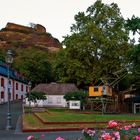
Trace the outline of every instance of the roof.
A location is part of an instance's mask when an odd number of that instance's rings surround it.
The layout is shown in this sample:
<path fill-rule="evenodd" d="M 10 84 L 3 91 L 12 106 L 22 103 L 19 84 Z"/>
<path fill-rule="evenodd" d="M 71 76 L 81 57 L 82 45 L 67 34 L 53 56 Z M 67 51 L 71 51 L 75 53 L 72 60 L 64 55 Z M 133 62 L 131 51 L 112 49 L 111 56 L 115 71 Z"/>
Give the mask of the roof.
<path fill-rule="evenodd" d="M 48 84 L 40 84 L 36 86 L 36 87 L 31 90 L 33 91 L 42 92 L 48 95 L 65 95 L 67 92 L 78 91 L 78 89 L 75 84 L 65 83 L 52 83 Z"/>
<path fill-rule="evenodd" d="M 9 69 L 9 77 L 12 79 L 22 82 L 27 84 L 28 82 L 26 78 L 25 80 L 25 77 L 21 75 L 21 74 L 16 71 L 11 69 L 10 67 Z M 7 64 L 1 61 L 0 62 L 0 75 L 2 75 L 6 77 L 7 77 L 8 69 L 8 65 L 5 65 Z"/>

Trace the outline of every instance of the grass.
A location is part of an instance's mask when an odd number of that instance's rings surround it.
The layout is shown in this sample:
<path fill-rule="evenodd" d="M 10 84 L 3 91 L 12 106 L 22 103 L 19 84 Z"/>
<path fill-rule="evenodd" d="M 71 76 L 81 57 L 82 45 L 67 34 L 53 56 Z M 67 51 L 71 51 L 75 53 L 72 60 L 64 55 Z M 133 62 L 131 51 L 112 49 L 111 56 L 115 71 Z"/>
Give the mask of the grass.
<path fill-rule="evenodd" d="M 63 109 L 50 109 L 46 112 L 36 113 L 44 122 L 95 122 L 108 122 L 109 120 L 126 121 L 133 121 L 129 123 L 123 122 L 123 124 L 131 124 L 136 121 L 139 120 L 140 116 L 139 115 L 135 115 L 131 114 L 132 115 L 124 114 L 120 114 L 106 115 L 94 114 L 91 112 L 88 113 L 90 114 L 84 114 L 87 112 L 74 112 Z M 54 125 L 45 124 L 41 123 L 34 115 L 28 113 L 23 115 L 23 128 L 26 129 L 41 129 L 41 128 L 45 129 L 49 129 L 66 128 L 85 128 L 83 127 L 92 128 L 105 128 L 107 125 L 107 123 L 82 124 L 52 124 Z M 136 124 L 140 125 L 140 122 L 136 122 Z"/>
<path fill-rule="evenodd" d="M 23 127 L 28 129 L 32 129 L 43 128 L 46 126 L 40 122 L 35 116 L 34 118 L 34 115 L 27 113 L 29 114 L 24 114 L 23 117 Z"/>
<path fill-rule="evenodd" d="M 112 114 L 106 115 L 107 114 L 103 115 L 97 114 L 90 113 L 92 114 L 87 114 L 83 112 L 75 113 L 77 112 L 72 112 L 64 110 L 57 109 L 51 110 L 53 109 L 49 110 L 50 114 L 46 112 L 36 113 L 44 122 L 78 122 L 82 121 L 80 122 L 86 121 L 84 122 L 98 121 L 96 122 L 101 121 L 118 120 L 118 121 L 120 120 L 121 121 L 140 120 L 139 118 L 140 116 L 134 115 L 133 114 L 131 115 L 125 114 L 127 115 L 123 114 L 125 115 L 120 114 L 116 114 L 110 115 Z"/>

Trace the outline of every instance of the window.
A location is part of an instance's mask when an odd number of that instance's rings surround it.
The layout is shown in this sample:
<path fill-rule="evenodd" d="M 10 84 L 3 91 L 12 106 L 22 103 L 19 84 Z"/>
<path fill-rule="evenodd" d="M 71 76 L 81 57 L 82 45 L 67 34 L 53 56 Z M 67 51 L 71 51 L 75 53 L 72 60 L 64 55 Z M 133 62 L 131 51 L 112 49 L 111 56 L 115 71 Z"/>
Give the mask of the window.
<path fill-rule="evenodd" d="M 94 92 L 97 92 L 98 91 L 98 87 L 94 87 Z"/>
<path fill-rule="evenodd" d="M 52 97 L 49 97 L 48 99 L 48 103 L 52 103 Z"/>
<path fill-rule="evenodd" d="M 16 94 L 16 101 L 18 98 L 18 94 Z"/>
<path fill-rule="evenodd" d="M 10 81 L 12 80 L 9 80 L 9 84 L 10 86 L 12 82 Z"/>
<path fill-rule="evenodd" d="M 16 90 L 18 90 L 18 83 L 16 83 Z"/>
<path fill-rule="evenodd" d="M 57 99 L 57 103 L 61 103 L 61 97 L 58 97 Z"/>
<path fill-rule="evenodd" d="M 26 92 L 28 92 L 28 86 L 26 86 Z"/>
<path fill-rule="evenodd" d="M 21 95 L 21 99 L 23 100 L 23 95 Z"/>
<path fill-rule="evenodd" d="M 11 100 L 11 93 L 9 93 L 9 100 Z"/>
<path fill-rule="evenodd" d="M 1 99 L 5 98 L 4 97 L 4 93 L 5 92 L 1 91 Z"/>
<path fill-rule="evenodd" d="M 4 87 L 4 78 L 1 78 L 1 87 Z"/>
<path fill-rule="evenodd" d="M 21 91 L 23 91 L 23 83 L 21 86 Z"/>
<path fill-rule="evenodd" d="M 79 103 L 72 103 L 72 106 L 79 106 Z"/>

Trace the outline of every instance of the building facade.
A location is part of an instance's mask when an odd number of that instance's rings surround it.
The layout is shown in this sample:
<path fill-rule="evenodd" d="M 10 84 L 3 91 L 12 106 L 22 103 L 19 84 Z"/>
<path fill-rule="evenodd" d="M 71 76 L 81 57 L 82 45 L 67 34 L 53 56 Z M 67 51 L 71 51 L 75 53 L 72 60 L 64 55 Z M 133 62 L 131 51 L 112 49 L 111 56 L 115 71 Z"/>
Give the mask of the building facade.
<path fill-rule="evenodd" d="M 31 106 L 37 106 L 44 107 L 42 106 L 53 107 L 68 107 L 67 101 L 64 99 L 64 95 L 68 93 L 69 92 L 78 91 L 78 89 L 75 84 L 69 83 L 53 83 L 47 84 L 45 83 L 43 84 L 44 83 L 40 84 L 33 88 L 32 91 L 45 93 L 47 99 L 43 101 L 44 100 L 37 100 L 37 102 L 36 103 L 32 102 L 31 101 Z M 28 100 L 26 98 L 26 104 L 28 107 L 29 103 Z"/>
<path fill-rule="evenodd" d="M 28 94 L 29 90 L 28 81 L 20 74 L 16 71 L 11 69 L 9 69 L 9 81 L 8 80 L 8 67 L 5 63 L 1 62 L 0 63 L 0 103 L 2 103 L 7 102 L 8 98 L 8 84 L 9 86 L 10 92 L 9 96 L 9 100 L 12 101 L 21 99 L 25 98 L 26 94 L 27 92 Z M 9 82 L 9 84 L 7 83 Z"/>

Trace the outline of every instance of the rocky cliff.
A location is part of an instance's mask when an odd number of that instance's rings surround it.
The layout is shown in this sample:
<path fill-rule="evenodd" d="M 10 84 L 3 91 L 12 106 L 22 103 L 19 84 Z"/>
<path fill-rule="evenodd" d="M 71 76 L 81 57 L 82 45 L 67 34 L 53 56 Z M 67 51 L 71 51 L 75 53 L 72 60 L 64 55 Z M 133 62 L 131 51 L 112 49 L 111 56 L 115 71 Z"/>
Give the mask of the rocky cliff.
<path fill-rule="evenodd" d="M 35 47 L 39 49 L 42 49 L 50 51 L 57 51 L 61 49 L 61 44 L 58 39 L 54 38 L 50 33 L 46 32 L 46 28 L 43 26 L 39 24 L 33 24 L 32 27 L 28 27 L 26 26 L 20 25 L 13 23 L 7 23 L 6 27 L 2 29 L 1 28 L 0 35 L 0 48 L 12 48 L 10 47 L 19 48 L 25 48 L 30 46 Z"/>

